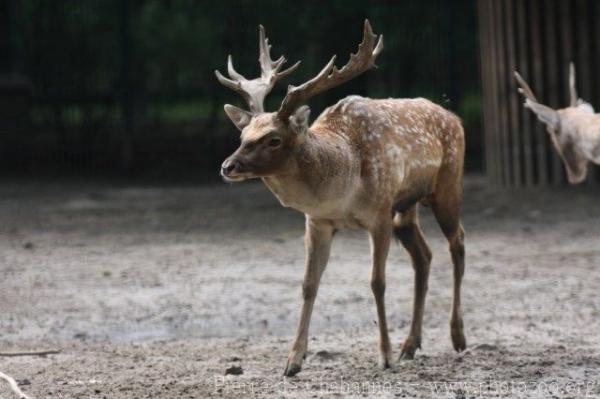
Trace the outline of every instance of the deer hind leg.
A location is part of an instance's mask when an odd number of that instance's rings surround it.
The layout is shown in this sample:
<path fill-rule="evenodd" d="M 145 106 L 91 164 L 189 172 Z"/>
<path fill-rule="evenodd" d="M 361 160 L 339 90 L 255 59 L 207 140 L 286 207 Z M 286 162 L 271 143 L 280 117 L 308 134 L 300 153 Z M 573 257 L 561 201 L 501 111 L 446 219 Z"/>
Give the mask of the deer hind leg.
<path fill-rule="evenodd" d="M 421 348 L 422 325 L 426 294 L 428 286 L 428 281 L 431 259 L 431 252 L 425 240 L 419 225 L 417 204 L 415 204 L 402 213 L 396 213 L 393 219 L 394 231 L 395 235 L 410 255 L 412 260 L 412 264 L 415 274 L 414 287 L 413 310 L 410 331 L 401 348 L 400 359 L 413 359 L 416 350 Z"/>
<path fill-rule="evenodd" d="M 390 243 L 392 231 L 392 226 L 388 216 L 370 233 L 371 242 L 372 262 L 371 287 L 375 299 L 378 317 L 378 325 L 380 334 L 379 345 L 380 354 L 379 365 L 382 369 L 390 368 L 392 354 L 387 325 L 384 296 L 386 283 L 385 282 L 385 269 Z"/>
<path fill-rule="evenodd" d="M 291 349 L 284 372 L 284 376 L 292 376 L 296 374 L 300 371 L 307 350 L 309 326 L 313 307 L 322 275 L 327 264 L 330 252 L 331 242 L 333 237 L 334 231 L 333 227 L 327 223 L 321 223 L 307 218 L 305 238 L 306 262 L 304 279 L 302 288 L 303 302 L 300 319 L 295 340 Z"/>
<path fill-rule="evenodd" d="M 466 341 L 464 335 L 464 330 L 461 306 L 461 286 L 465 265 L 464 232 L 459 215 L 461 198 L 457 188 L 448 188 L 437 191 L 432 207 L 436 219 L 448 241 L 453 265 L 453 294 L 452 305 L 450 315 L 450 329 L 453 346 L 456 351 L 460 352 L 466 348 Z"/>

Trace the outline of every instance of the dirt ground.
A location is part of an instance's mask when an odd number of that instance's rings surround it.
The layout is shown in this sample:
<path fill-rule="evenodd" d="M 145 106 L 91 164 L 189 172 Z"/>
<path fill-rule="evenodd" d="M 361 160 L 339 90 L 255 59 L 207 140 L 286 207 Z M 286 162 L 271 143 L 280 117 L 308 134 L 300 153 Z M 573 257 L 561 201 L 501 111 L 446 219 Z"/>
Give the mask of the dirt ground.
<path fill-rule="evenodd" d="M 448 324 L 452 276 L 446 244 L 428 209 L 422 209 L 424 230 L 434 255 L 424 323 L 423 348 L 413 361 L 396 362 L 391 370 L 378 370 L 376 312 L 370 289 L 368 240 L 363 232 L 344 232 L 337 235 L 313 315 L 309 352 L 301 373 L 291 379 L 281 377 L 299 313 L 303 267 L 303 215 L 281 207 L 260 183 L 165 186 L 70 182 L 52 183 L 7 181 L 0 184 L 0 352 L 48 349 L 61 350 L 57 355 L 0 357 L 0 371 L 13 376 L 29 396 L 41 398 L 349 397 L 600 397 L 600 191 L 582 187 L 554 190 L 495 191 L 487 188 L 480 177 L 467 178 L 463 218 L 466 232 L 467 264 L 462 296 L 468 349 L 462 356 L 452 352 Z M 395 353 L 409 328 L 413 273 L 403 248 L 396 245 L 390 253 L 386 299 Z M 14 398 L 7 384 L 0 380 L 0 398 Z M 226 369 L 240 365 L 243 375 L 225 375 Z"/>

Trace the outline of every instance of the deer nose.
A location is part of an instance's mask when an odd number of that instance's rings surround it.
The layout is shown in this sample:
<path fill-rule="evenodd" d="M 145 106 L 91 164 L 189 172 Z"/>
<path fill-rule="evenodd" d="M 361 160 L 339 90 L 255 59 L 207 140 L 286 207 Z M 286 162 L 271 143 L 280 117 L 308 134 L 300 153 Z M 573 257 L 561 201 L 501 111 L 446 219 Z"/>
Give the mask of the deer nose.
<path fill-rule="evenodd" d="M 234 160 L 228 159 L 226 159 L 221 166 L 221 174 L 224 176 L 228 176 L 236 167 L 238 163 Z"/>

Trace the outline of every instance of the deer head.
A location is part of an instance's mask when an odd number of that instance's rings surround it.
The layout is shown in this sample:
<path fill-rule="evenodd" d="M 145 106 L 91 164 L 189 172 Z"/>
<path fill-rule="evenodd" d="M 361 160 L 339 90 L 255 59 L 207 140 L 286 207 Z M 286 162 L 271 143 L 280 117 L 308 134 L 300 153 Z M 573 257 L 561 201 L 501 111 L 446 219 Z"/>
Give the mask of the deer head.
<path fill-rule="evenodd" d="M 520 87 L 518 90 L 525 98 L 524 106 L 532 111 L 542 123 L 544 123 L 555 148 L 565 163 L 569 182 L 573 184 L 578 183 L 584 180 L 587 173 L 587 166 L 588 160 L 578 147 L 576 132 L 577 127 L 576 120 L 580 114 L 593 114 L 594 110 L 592 106 L 577 96 L 575 84 L 575 68 L 573 63 L 570 63 L 569 80 L 570 103 L 569 107 L 555 110 L 539 102 L 529 86 L 516 70 L 515 77 Z"/>
<path fill-rule="evenodd" d="M 234 70 L 231 56 L 228 57 L 228 79 L 218 71 L 214 71 L 221 84 L 239 93 L 248 104 L 249 110 L 244 110 L 229 104 L 224 106 L 225 111 L 233 123 L 241 132 L 241 146 L 221 165 L 221 176 L 228 181 L 239 181 L 251 178 L 272 176 L 282 171 L 287 164 L 296 148 L 307 139 L 309 126 L 310 110 L 304 103 L 311 97 L 348 81 L 374 66 L 375 59 L 383 47 L 382 35 L 378 38 L 373 32 L 368 20 L 365 20 L 363 38 L 356 54 L 351 54 L 348 63 L 339 70 L 335 65 L 335 55 L 315 77 L 299 86 L 288 86 L 287 93 L 277 112 L 265 112 L 263 103 L 266 96 L 272 89 L 277 81 L 293 72 L 298 66 L 300 61 L 284 71 L 279 71 L 286 61 L 283 56 L 275 61 L 271 60 L 269 44 L 262 24 L 259 29 L 259 61 L 261 68 L 261 76 L 250 81 Z"/>

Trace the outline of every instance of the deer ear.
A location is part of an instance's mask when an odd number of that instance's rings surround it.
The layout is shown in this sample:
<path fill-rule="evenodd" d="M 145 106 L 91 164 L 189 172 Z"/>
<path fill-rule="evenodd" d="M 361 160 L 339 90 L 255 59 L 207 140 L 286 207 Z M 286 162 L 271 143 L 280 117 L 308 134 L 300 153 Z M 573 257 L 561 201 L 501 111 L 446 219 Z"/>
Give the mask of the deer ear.
<path fill-rule="evenodd" d="M 559 116 L 557 112 L 551 108 L 533 101 L 527 99 L 525 103 L 525 107 L 529 108 L 535 113 L 539 120 L 550 127 L 554 129 L 558 128 L 559 122 Z"/>
<path fill-rule="evenodd" d="M 225 112 L 231 120 L 240 131 L 244 129 L 250 122 L 252 118 L 253 114 L 240 108 L 234 106 L 227 103 L 224 107 Z"/>
<path fill-rule="evenodd" d="M 298 134 L 303 134 L 307 132 L 309 126 L 310 110 L 309 106 L 303 105 L 296 110 L 289 118 L 289 124 L 292 130 Z"/>

